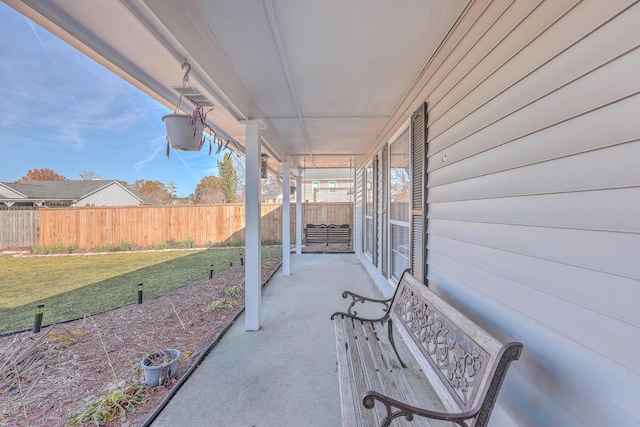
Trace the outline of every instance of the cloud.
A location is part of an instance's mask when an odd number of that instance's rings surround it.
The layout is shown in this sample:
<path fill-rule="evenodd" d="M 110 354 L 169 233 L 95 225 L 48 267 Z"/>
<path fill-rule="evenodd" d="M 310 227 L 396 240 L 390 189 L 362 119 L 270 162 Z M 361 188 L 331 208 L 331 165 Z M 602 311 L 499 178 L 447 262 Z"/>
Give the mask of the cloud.
<path fill-rule="evenodd" d="M 192 176 L 197 182 L 199 179 L 198 175 L 195 172 L 184 160 L 181 154 L 173 150 L 171 154 L 177 156 L 187 170 Z"/>
<path fill-rule="evenodd" d="M 39 139 L 49 141 L 52 147 L 66 146 L 80 151 L 109 133 L 115 142 L 130 134 L 131 129 L 143 127 L 159 133 L 162 126 L 160 120 L 156 125 L 149 119 L 151 111 L 160 115 L 160 109 L 156 102 L 78 51 L 5 6 L 1 7 L 9 10 L 0 14 L 0 39 L 11 41 L 0 44 L 0 81 L 4 81 L 0 89 L 0 109 L 4 112 L 0 118 L 0 139 L 7 140 L 24 131 L 26 126 L 45 137 Z"/>
<path fill-rule="evenodd" d="M 164 140 L 164 138 L 156 138 L 152 143 L 152 145 L 156 146 L 155 150 L 145 158 L 139 161 L 134 164 L 134 169 L 137 174 L 141 169 L 147 164 L 154 160 L 158 155 L 165 147 L 165 142 L 157 143 Z"/>
<path fill-rule="evenodd" d="M 161 117 L 171 111 L 83 54 L 33 23 L 0 1 L 0 112 L 0 148 L 7 158 L 6 167 L 0 168 L 1 180 L 9 181 L 19 178 L 26 170 L 38 167 L 49 167 L 70 177 L 86 166 L 115 179 L 132 179 L 133 172 L 143 174 L 140 178 L 157 179 L 162 182 L 177 181 L 183 189 L 193 188 L 202 176 L 201 168 L 212 166 L 204 156 L 191 156 L 173 150 L 170 161 L 165 158 L 164 126 Z"/>
<path fill-rule="evenodd" d="M 218 175 L 218 167 L 216 166 L 213 167 L 204 169 L 203 172 L 205 176 Z"/>

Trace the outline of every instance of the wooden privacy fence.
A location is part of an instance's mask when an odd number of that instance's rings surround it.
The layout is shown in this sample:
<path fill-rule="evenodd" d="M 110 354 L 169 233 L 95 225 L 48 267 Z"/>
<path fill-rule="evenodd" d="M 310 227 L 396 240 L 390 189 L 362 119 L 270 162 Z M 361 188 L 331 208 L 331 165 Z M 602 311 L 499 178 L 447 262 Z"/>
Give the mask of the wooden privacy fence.
<path fill-rule="evenodd" d="M 40 210 L 40 246 L 64 245 L 69 246 L 77 244 L 82 249 L 110 243 L 117 244 L 123 241 L 142 246 L 165 243 L 170 240 L 181 241 L 191 240 L 198 245 L 214 244 L 224 242 L 243 242 L 246 215 L 244 204 L 227 204 L 223 205 L 192 205 L 54 208 Z M 350 224 L 353 229 L 353 203 L 302 203 L 302 227 L 307 223 Z M 261 204 L 261 234 L 263 239 L 281 240 L 282 232 L 282 204 Z M 295 240 L 295 204 L 291 205 L 291 237 Z"/>
<path fill-rule="evenodd" d="M 0 248 L 13 247 L 25 247 L 38 245 L 38 234 L 39 210 L 31 209 L 33 210 L 0 210 Z"/>

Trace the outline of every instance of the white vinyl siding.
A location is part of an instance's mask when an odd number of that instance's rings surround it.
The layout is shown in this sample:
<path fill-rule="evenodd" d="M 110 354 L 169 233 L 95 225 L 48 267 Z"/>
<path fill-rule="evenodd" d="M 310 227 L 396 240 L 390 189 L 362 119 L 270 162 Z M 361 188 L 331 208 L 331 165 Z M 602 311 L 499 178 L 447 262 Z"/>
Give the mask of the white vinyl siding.
<path fill-rule="evenodd" d="M 121 206 L 140 205 L 141 201 L 129 192 L 115 183 L 114 183 L 102 188 L 89 195 L 78 200 L 75 204 L 75 206 Z"/>
<path fill-rule="evenodd" d="M 640 319 L 636 302 L 640 301 L 640 108 L 640 3 L 628 1 L 560 1 L 546 2 L 472 2 L 424 74 L 414 98 L 429 104 L 428 185 L 428 281 L 472 315 L 524 343 L 526 351 L 510 372 L 498 403 L 518 425 L 555 426 L 640 425 L 640 407 L 637 403 L 640 380 Z"/>
<path fill-rule="evenodd" d="M 499 398 L 497 414 L 491 426 L 640 426 L 640 317 L 637 306 L 640 299 L 640 28 L 640 1 L 556 0 L 552 1 L 471 1 L 390 121 L 402 124 L 425 102 L 428 106 L 427 189 L 427 279 L 429 285 L 477 320 L 525 344 L 523 358 L 512 365 Z M 390 144 L 390 274 L 395 277 L 394 259 L 404 240 L 394 216 L 393 176 L 394 152 Z M 391 127 L 380 138 L 379 145 L 399 131 Z M 410 261 L 422 254 L 411 253 Z"/>

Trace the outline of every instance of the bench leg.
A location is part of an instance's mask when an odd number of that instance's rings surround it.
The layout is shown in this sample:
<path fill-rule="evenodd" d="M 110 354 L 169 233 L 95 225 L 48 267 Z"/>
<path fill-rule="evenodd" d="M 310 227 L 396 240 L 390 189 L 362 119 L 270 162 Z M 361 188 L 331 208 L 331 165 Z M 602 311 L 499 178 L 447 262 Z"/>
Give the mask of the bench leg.
<path fill-rule="evenodd" d="M 392 320 L 388 320 L 388 336 L 394 350 L 402 367 L 403 368 L 407 368 L 406 364 L 404 363 L 397 350 L 393 337 L 393 327 Z"/>

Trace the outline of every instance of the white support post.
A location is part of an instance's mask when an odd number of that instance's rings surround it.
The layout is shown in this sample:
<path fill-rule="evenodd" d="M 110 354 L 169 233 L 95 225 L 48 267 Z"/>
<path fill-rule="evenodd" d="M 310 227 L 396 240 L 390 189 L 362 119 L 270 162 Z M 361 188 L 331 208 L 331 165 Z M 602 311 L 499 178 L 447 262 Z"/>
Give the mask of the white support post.
<path fill-rule="evenodd" d="M 260 171 L 261 153 L 261 141 L 260 132 L 264 124 L 261 120 L 250 120 L 245 122 L 245 157 L 246 199 L 245 250 L 245 331 L 258 331 L 261 326 L 261 225 L 260 221 L 261 207 L 260 189 L 261 185 Z"/>
<path fill-rule="evenodd" d="M 301 254 L 302 238 L 302 178 L 299 173 L 296 177 L 296 229 L 296 254 Z"/>
<path fill-rule="evenodd" d="M 282 248 L 283 270 L 283 275 L 287 276 L 290 275 L 291 244 L 291 234 L 290 229 L 291 225 L 290 218 L 290 163 L 286 162 L 283 162 L 282 167 L 282 172 L 283 176 L 282 183 L 282 192 L 283 196 L 282 211 Z"/>

